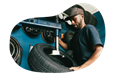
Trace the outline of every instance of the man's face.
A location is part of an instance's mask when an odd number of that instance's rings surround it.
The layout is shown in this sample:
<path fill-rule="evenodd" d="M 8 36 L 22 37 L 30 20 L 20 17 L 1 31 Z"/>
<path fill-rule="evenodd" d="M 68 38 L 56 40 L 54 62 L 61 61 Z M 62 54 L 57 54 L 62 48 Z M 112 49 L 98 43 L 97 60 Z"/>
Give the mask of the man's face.
<path fill-rule="evenodd" d="M 72 19 L 70 19 L 72 23 L 73 26 L 74 24 L 75 29 L 80 30 L 82 26 L 82 16 L 80 15 L 76 15 L 72 17 L 70 18 Z"/>

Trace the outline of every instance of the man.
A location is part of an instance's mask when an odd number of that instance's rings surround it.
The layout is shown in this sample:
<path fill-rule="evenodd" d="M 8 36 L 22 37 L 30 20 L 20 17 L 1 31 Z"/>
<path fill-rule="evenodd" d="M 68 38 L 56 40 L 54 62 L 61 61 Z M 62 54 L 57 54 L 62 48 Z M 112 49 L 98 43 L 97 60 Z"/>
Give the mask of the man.
<path fill-rule="evenodd" d="M 103 47 L 103 46 L 100 39 L 98 32 L 94 26 L 89 24 L 86 25 L 85 21 L 84 20 L 84 12 L 82 8 L 79 8 L 79 5 L 76 5 L 68 9 L 63 13 L 66 13 L 68 15 L 67 19 L 71 20 L 72 24 L 76 30 L 79 30 L 79 32 L 76 32 L 71 40 L 67 44 L 65 43 L 60 39 L 59 38 L 59 43 L 63 49 L 68 50 L 70 49 L 73 50 L 73 56 L 76 61 L 78 64 L 78 66 L 76 67 L 71 67 L 68 69 L 76 71 L 84 68 L 88 66 L 94 62 L 100 55 L 102 51 Z"/>

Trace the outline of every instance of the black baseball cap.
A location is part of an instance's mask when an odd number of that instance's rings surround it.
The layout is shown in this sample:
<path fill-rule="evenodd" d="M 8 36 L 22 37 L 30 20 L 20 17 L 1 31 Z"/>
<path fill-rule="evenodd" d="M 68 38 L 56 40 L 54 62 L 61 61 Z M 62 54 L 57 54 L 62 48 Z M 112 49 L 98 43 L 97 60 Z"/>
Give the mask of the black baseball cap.
<path fill-rule="evenodd" d="M 70 8 L 63 12 L 63 14 L 64 14 L 68 17 L 64 20 L 69 20 L 70 18 L 71 17 L 76 15 L 83 14 L 84 16 L 84 11 L 83 7 L 82 7 L 79 5 L 75 5 L 71 7 Z"/>

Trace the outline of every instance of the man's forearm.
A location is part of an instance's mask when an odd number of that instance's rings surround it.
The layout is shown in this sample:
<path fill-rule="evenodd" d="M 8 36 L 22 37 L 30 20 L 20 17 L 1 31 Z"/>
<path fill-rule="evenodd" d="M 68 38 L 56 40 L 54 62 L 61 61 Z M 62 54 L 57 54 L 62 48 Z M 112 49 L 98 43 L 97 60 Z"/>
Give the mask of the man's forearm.
<path fill-rule="evenodd" d="M 98 47 L 97 47 L 96 51 L 95 51 L 91 57 L 90 57 L 88 61 L 87 61 L 83 64 L 80 66 L 78 67 L 81 69 L 82 69 L 88 66 L 94 62 L 100 55 L 102 51 L 103 48 L 100 46 Z"/>
<path fill-rule="evenodd" d="M 65 50 L 68 50 L 68 47 L 66 43 L 65 43 L 60 39 L 59 38 L 59 42 L 60 46 Z"/>

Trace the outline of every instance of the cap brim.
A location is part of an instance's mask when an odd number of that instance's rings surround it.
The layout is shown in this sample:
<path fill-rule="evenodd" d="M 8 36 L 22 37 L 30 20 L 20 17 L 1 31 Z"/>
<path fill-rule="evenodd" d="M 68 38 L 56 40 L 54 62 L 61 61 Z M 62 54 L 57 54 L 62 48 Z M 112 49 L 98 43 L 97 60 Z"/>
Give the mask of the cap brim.
<path fill-rule="evenodd" d="M 65 21 L 70 20 L 72 19 L 70 18 L 76 15 L 79 15 L 77 14 L 73 15 L 72 15 L 66 18 L 65 17 Z"/>

